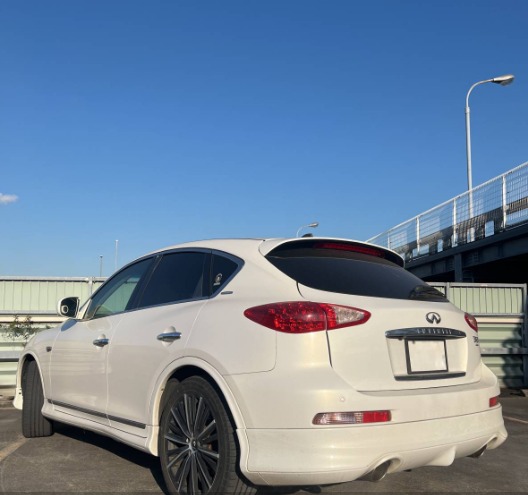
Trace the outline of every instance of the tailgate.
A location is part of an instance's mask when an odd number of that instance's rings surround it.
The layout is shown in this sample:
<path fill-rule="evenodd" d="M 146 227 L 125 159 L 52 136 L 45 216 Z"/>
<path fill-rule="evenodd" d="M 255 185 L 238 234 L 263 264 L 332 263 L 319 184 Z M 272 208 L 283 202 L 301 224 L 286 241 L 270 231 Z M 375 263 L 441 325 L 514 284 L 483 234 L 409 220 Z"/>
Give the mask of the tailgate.
<path fill-rule="evenodd" d="M 310 288 L 299 284 L 299 293 L 308 300 L 356 307 L 372 313 L 370 318 L 365 324 L 326 331 L 327 335 L 332 367 L 350 386 L 360 391 L 404 390 L 448 386 L 471 383 L 479 381 L 481 360 L 477 333 L 465 322 L 464 313 L 449 303 L 429 302 L 338 294 Z"/>

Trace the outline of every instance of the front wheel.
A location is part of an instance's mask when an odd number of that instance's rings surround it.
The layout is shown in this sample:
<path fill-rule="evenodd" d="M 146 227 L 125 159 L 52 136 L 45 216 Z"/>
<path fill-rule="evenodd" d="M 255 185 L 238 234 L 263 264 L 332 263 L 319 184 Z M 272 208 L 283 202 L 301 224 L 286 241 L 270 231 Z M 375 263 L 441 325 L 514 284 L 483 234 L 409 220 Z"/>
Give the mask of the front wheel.
<path fill-rule="evenodd" d="M 243 478 L 238 469 L 238 450 L 233 427 L 225 407 L 215 390 L 207 381 L 200 377 L 191 377 L 171 387 L 171 394 L 167 401 L 162 413 L 159 438 L 159 449 L 162 472 L 169 492 L 184 495 L 196 495 L 218 493 L 229 493 L 248 494 L 256 492 L 256 488 Z"/>
<path fill-rule="evenodd" d="M 41 379 L 38 367 L 35 361 L 28 362 L 23 376 L 22 387 L 23 399 L 22 422 L 22 433 L 27 438 L 50 436 L 53 432 L 53 426 L 52 422 L 43 416 L 41 412 L 44 404 L 44 397 Z"/>

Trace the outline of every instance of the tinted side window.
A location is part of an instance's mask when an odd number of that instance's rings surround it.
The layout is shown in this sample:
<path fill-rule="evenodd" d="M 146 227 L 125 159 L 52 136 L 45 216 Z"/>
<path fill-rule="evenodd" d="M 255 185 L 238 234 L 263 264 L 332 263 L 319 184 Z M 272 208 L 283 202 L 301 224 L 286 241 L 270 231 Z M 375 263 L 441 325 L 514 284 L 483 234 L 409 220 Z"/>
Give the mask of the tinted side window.
<path fill-rule="evenodd" d="M 204 273 L 206 268 L 209 255 L 205 253 L 199 253 L 184 252 L 180 253 L 173 253 L 164 255 L 155 269 L 147 285 L 141 298 L 139 306 L 143 307 L 188 300 L 204 297 Z"/>
<path fill-rule="evenodd" d="M 133 300 L 134 293 L 142 277 L 144 276 L 153 260 L 151 259 L 146 259 L 126 268 L 117 274 L 101 287 L 91 300 L 85 316 L 85 319 L 98 318 L 125 311 L 129 306 Z"/>
<path fill-rule="evenodd" d="M 238 263 L 226 257 L 218 255 L 213 255 L 212 267 L 210 281 L 210 294 L 214 295 L 224 287 L 238 267 Z"/>

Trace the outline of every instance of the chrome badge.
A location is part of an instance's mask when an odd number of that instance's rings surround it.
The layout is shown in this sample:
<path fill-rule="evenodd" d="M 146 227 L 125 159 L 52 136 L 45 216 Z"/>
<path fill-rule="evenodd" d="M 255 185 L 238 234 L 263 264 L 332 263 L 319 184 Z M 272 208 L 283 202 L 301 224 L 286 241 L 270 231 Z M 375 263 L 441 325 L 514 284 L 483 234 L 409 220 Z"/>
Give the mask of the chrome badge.
<path fill-rule="evenodd" d="M 434 312 L 431 312 L 426 315 L 426 320 L 431 324 L 438 324 L 441 322 L 441 318 L 439 314 Z"/>

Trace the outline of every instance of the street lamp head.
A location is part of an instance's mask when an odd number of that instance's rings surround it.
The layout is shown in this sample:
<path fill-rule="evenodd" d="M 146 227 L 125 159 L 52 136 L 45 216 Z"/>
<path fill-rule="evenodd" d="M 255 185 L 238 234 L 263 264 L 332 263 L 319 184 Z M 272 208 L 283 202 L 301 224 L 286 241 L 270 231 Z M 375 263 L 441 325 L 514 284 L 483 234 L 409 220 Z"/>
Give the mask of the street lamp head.
<path fill-rule="evenodd" d="M 470 88 L 466 96 L 466 106 L 465 110 L 466 120 L 466 143 L 467 163 L 468 185 L 468 190 L 472 190 L 472 175 L 471 152 L 470 129 L 470 119 L 469 98 L 471 93 L 474 88 L 482 84 L 488 83 L 490 82 L 504 86 L 511 84 L 514 79 L 514 75 L 510 74 L 500 76 L 476 82 Z M 471 195 L 470 200 L 471 202 Z"/>
<path fill-rule="evenodd" d="M 299 237 L 300 231 L 305 228 L 315 228 L 319 226 L 319 223 L 317 222 L 312 222 L 312 223 L 302 226 L 297 230 L 296 237 Z"/>
<path fill-rule="evenodd" d="M 508 75 L 505 75 L 494 78 L 490 81 L 496 84 L 500 84 L 501 86 L 505 86 L 512 83 L 514 80 L 514 75 L 510 74 L 506 74 Z"/>

